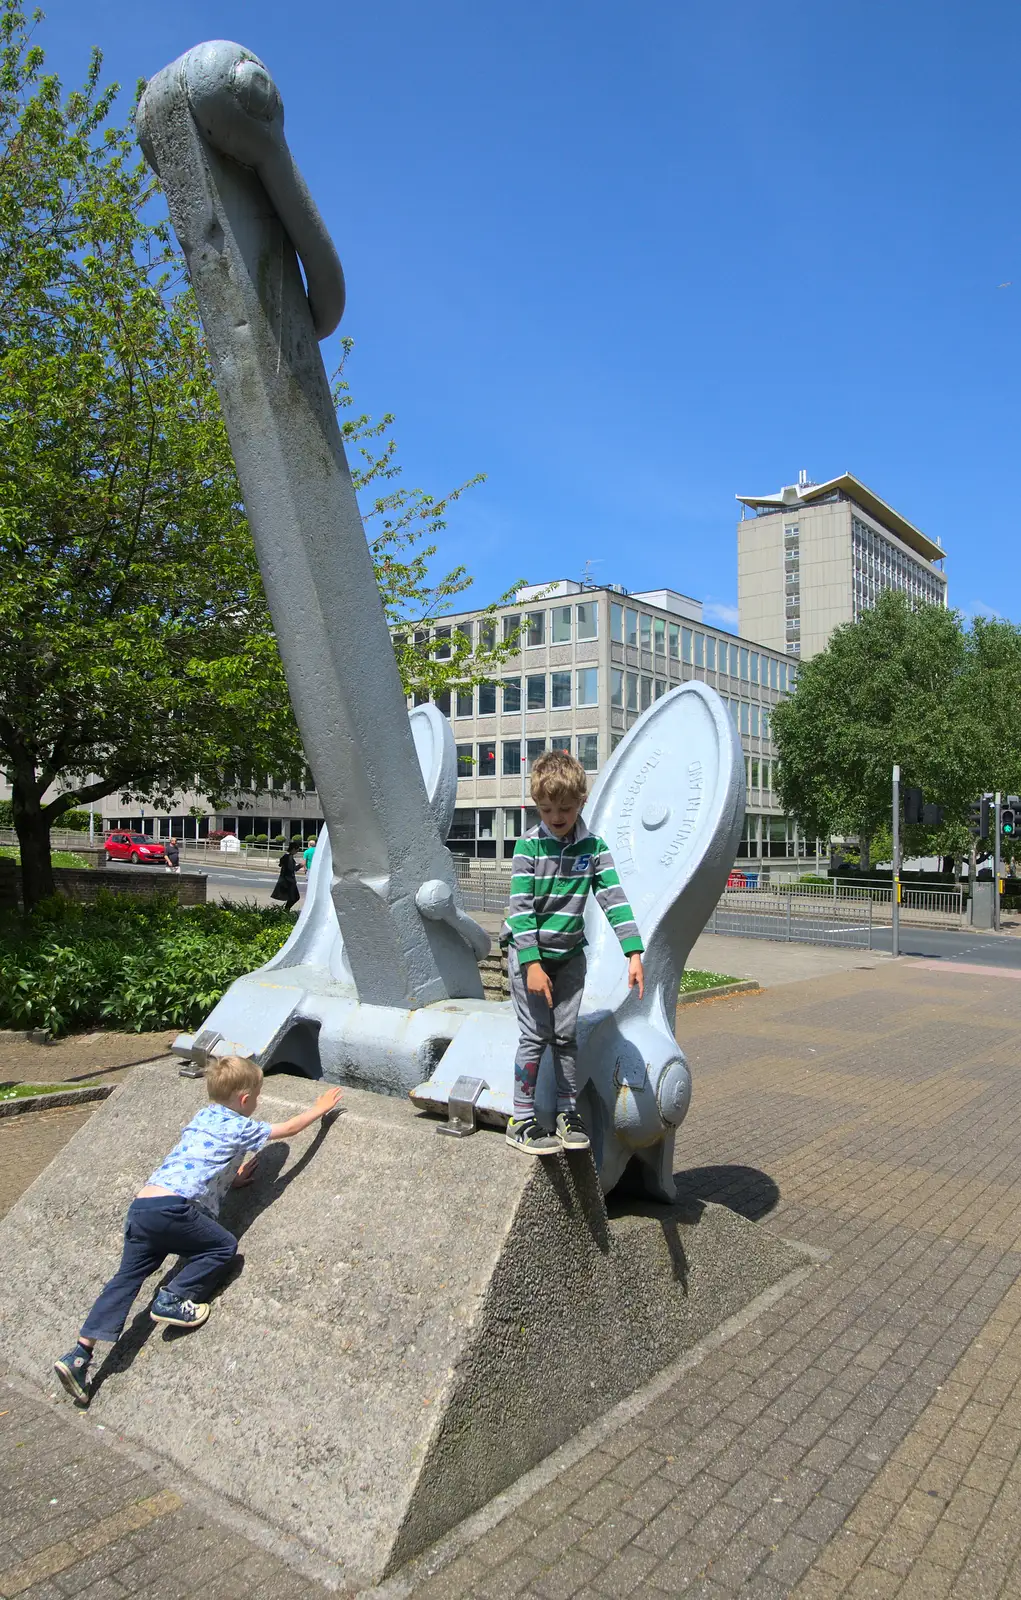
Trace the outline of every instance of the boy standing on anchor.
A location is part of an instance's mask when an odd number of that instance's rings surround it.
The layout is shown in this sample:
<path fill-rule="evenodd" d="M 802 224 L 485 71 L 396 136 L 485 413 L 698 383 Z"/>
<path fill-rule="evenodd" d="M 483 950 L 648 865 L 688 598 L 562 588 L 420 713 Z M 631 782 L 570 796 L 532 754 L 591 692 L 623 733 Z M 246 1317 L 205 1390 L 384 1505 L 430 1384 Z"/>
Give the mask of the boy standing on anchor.
<path fill-rule="evenodd" d="M 531 774 L 531 792 L 541 823 L 516 842 L 513 858 L 509 914 L 500 941 L 507 951 L 511 999 L 519 1027 L 512 1116 L 507 1127 L 508 1144 L 535 1157 L 589 1147 L 590 1140 L 576 1108 L 576 1026 L 584 987 L 586 967 L 583 919 L 587 895 L 592 892 L 618 937 L 629 966 L 629 986 L 644 994 L 643 944 L 606 842 L 589 832 L 579 815 L 588 791 L 583 766 L 565 751 L 551 751 L 537 757 Z M 557 1086 L 556 1132 L 548 1134 L 535 1117 L 534 1099 L 540 1059 L 546 1044 L 552 1047 Z"/>

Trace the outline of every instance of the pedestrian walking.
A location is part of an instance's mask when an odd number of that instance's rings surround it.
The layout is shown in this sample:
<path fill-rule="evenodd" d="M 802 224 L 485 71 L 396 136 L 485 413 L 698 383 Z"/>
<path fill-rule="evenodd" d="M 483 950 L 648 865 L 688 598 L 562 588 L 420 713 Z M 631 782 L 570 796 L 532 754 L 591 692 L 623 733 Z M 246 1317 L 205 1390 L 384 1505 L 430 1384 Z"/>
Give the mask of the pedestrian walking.
<path fill-rule="evenodd" d="M 312 861 L 314 854 L 317 840 L 313 837 L 309 837 L 306 842 L 307 846 L 304 852 L 304 863 L 306 875 L 310 872 Z"/>
<path fill-rule="evenodd" d="M 300 850 L 300 843 L 281 855 L 279 866 L 279 876 L 276 884 L 270 892 L 271 898 L 283 902 L 285 909 L 290 910 L 300 899 L 296 876 L 297 860 Z"/>
<path fill-rule="evenodd" d="M 172 837 L 166 841 L 164 848 L 164 857 L 166 870 L 175 873 L 180 874 L 180 853 L 176 840 Z"/>

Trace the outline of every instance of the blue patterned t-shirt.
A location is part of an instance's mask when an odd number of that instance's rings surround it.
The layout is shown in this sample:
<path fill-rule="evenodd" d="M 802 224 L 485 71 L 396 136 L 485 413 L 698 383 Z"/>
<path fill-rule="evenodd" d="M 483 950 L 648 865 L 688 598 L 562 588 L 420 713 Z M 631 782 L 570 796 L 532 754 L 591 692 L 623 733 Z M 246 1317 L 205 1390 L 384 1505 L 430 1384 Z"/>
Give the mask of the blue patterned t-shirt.
<path fill-rule="evenodd" d="M 164 1187 L 191 1201 L 214 1217 L 245 1156 L 260 1151 L 270 1139 L 271 1124 L 247 1117 L 219 1103 L 210 1103 L 202 1108 L 185 1128 L 177 1144 L 148 1180 L 149 1184 Z"/>

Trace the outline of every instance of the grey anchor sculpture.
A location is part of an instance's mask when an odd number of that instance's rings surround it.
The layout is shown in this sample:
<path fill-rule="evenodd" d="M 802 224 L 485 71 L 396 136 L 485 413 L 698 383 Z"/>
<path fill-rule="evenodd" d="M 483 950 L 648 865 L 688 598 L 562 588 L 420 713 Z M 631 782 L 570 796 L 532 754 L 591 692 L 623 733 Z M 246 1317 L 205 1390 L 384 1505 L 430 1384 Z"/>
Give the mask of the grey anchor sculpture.
<path fill-rule="evenodd" d="M 150 80 L 138 108 L 138 134 L 144 153 L 159 175 L 192 277 L 298 723 L 326 816 L 303 909 L 290 940 L 270 963 L 234 983 L 196 1036 L 175 1041 L 183 1056 L 242 1049 L 268 1067 L 283 1061 L 331 1079 L 409 1095 L 423 1109 L 442 1111 L 463 1073 L 486 1080 L 475 1110 L 482 1120 L 503 1121 L 511 1110 L 516 1029 L 509 1006 L 483 1001 L 477 963 L 490 941 L 461 908 L 453 864 L 444 844 L 456 795 L 456 755 L 450 724 L 431 706 L 408 716 L 317 342 L 336 328 L 344 306 L 340 261 L 284 141 L 281 98 L 264 64 L 238 45 L 215 40 L 194 48 Z M 609 842 L 646 943 L 646 997 L 629 992 L 619 947 L 594 905 L 588 914 L 589 973 L 579 1031 L 579 1079 L 603 1188 L 612 1189 L 633 1156 L 648 1192 L 670 1198 L 674 1134 L 689 1106 L 690 1077 L 672 1027 L 683 963 L 726 881 L 744 817 L 744 764 L 735 728 L 718 695 L 701 683 L 687 683 L 657 702 L 628 733 L 605 767 L 587 809 L 589 824 Z"/>

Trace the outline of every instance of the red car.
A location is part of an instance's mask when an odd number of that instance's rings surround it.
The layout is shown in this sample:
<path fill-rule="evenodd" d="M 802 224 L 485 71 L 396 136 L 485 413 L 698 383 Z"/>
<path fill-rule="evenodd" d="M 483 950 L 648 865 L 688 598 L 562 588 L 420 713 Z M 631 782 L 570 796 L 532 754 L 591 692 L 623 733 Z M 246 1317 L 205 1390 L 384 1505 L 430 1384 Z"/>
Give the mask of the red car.
<path fill-rule="evenodd" d="M 121 832 L 110 832 L 104 843 L 107 863 L 116 860 L 126 860 L 134 864 L 145 862 L 163 862 L 165 855 L 163 843 L 144 834 Z"/>

